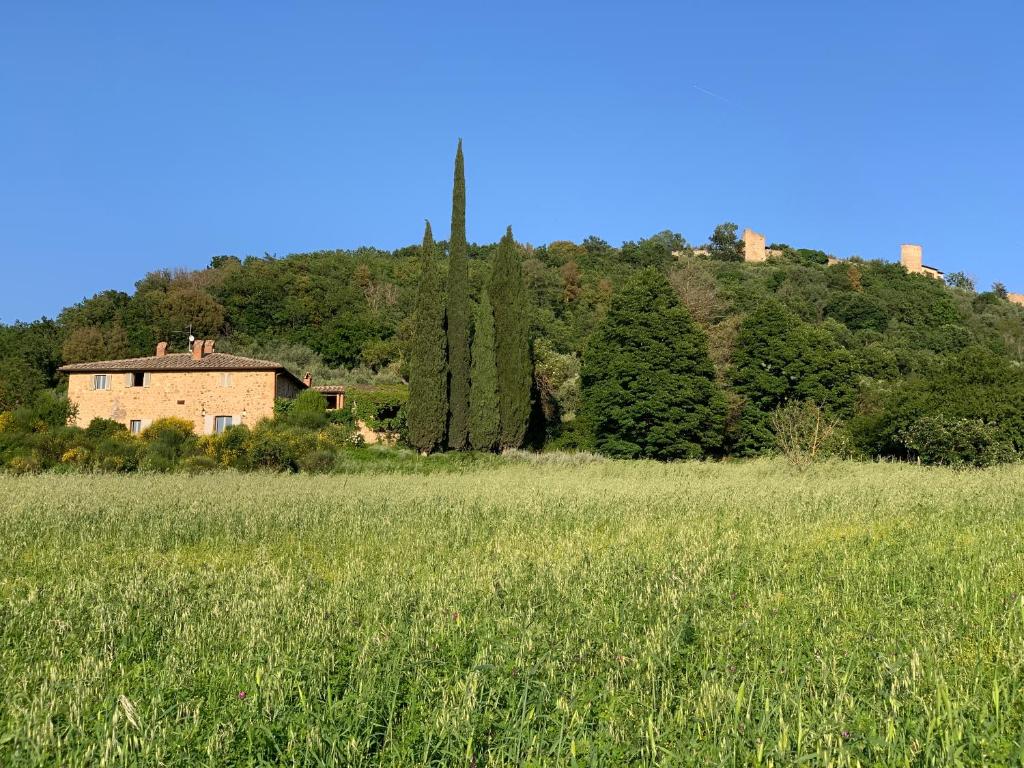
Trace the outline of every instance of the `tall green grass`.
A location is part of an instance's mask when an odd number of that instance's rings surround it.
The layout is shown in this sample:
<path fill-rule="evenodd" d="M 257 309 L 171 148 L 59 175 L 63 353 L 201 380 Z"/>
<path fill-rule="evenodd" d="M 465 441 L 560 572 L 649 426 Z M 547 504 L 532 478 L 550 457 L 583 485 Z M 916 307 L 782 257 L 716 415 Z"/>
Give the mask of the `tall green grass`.
<path fill-rule="evenodd" d="M 0 477 L 0 765 L 850 765 L 1018 765 L 1024 742 L 1024 467 L 963 474 L 903 465 L 830 464 L 797 476 L 780 463 L 670 464 L 514 460 L 430 474 L 355 472 L 339 476 L 216 475 Z"/>

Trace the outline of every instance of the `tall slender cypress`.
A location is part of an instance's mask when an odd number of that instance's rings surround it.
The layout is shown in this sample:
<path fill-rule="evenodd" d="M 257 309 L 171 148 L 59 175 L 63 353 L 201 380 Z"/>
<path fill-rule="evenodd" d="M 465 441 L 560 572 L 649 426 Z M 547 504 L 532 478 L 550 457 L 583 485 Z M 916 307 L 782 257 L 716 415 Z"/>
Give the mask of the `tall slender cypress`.
<path fill-rule="evenodd" d="M 529 419 L 532 376 L 526 296 L 519 253 L 509 226 L 499 245 L 492 267 L 490 294 L 494 309 L 496 358 L 500 429 L 499 442 L 500 448 L 516 448 L 522 444 Z"/>
<path fill-rule="evenodd" d="M 493 311 L 488 292 L 485 287 L 475 316 L 472 349 L 470 406 L 470 438 L 473 449 L 481 451 L 493 450 L 499 439 L 499 421 L 495 348 L 495 335 Z"/>
<path fill-rule="evenodd" d="M 458 145 L 455 162 L 447 292 L 447 340 L 448 344 L 449 394 L 448 445 L 459 451 L 468 447 L 470 378 L 470 304 L 465 215 L 465 185 L 462 143 L 460 138 Z"/>
<path fill-rule="evenodd" d="M 435 263 L 434 244 L 429 220 L 425 227 L 420 260 L 421 268 L 416 303 L 412 346 L 410 360 L 410 388 L 407 406 L 409 441 L 418 450 L 428 453 L 443 447 L 447 413 L 447 392 L 446 339 L 444 323 L 444 309 L 440 281 Z"/>

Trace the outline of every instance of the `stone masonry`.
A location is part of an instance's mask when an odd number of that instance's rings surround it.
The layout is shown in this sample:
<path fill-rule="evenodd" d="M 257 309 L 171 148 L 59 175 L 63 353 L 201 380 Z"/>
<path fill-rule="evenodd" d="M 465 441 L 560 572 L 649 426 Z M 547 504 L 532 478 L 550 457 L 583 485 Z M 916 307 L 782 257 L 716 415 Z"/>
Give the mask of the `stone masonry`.
<path fill-rule="evenodd" d="M 744 243 L 744 262 L 758 263 L 766 261 L 767 257 L 765 235 L 755 232 L 749 228 L 745 228 L 742 234 L 742 239 Z"/>

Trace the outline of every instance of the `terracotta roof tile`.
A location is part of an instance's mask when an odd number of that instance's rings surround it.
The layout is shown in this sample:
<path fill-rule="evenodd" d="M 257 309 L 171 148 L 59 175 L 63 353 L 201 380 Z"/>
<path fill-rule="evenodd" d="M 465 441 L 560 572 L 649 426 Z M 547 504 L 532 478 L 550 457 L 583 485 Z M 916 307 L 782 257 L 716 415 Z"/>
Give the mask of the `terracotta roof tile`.
<path fill-rule="evenodd" d="M 341 394 L 345 393 L 345 389 L 344 385 L 335 384 L 331 385 L 321 385 L 313 386 L 312 389 L 318 392 L 326 394 Z"/>
<path fill-rule="evenodd" d="M 126 359 L 88 362 L 64 365 L 58 369 L 64 373 L 85 372 L 154 371 L 221 371 L 272 370 L 290 373 L 280 364 L 276 362 L 213 352 L 198 360 L 194 359 L 191 353 L 173 353 L 160 356 L 152 356 Z"/>

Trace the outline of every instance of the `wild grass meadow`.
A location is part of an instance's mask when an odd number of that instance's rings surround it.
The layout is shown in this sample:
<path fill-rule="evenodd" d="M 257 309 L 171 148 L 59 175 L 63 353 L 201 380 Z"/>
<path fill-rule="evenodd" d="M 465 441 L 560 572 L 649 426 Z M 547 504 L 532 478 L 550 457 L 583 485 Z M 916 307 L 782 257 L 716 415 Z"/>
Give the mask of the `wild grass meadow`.
<path fill-rule="evenodd" d="M 904 465 L 832 463 L 798 474 L 779 461 L 671 464 L 513 460 L 452 471 L 383 473 L 368 466 L 344 475 L 89 475 L 0 477 L 0 765 L 203 765 L 810 765 L 1019 765 L 1024 743 L 1024 514 L 1024 467 L 962 473 Z"/>

